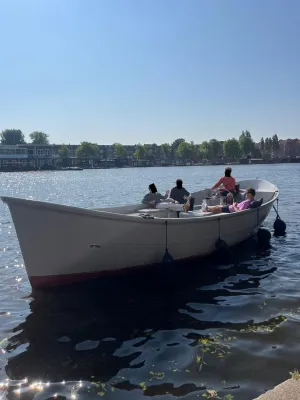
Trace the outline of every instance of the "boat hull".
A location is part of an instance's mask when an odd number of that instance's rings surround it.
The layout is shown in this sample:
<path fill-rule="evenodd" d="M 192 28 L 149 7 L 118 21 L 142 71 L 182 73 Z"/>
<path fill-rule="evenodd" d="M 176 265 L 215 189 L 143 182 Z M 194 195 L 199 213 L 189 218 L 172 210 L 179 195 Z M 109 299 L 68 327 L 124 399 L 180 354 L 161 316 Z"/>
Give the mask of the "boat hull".
<path fill-rule="evenodd" d="M 14 222 L 29 279 L 33 287 L 68 283 L 149 265 L 161 263 L 166 247 L 166 232 L 168 250 L 174 260 L 179 260 L 207 255 L 215 252 L 215 244 L 219 237 L 224 240 L 229 246 L 233 246 L 245 240 L 252 235 L 265 219 L 277 197 L 278 193 L 268 202 L 257 209 L 231 214 L 223 214 L 191 218 L 163 218 L 145 219 L 141 217 L 121 214 L 107 211 L 98 211 L 29 200 L 10 198 L 1 198 L 8 205 Z"/>

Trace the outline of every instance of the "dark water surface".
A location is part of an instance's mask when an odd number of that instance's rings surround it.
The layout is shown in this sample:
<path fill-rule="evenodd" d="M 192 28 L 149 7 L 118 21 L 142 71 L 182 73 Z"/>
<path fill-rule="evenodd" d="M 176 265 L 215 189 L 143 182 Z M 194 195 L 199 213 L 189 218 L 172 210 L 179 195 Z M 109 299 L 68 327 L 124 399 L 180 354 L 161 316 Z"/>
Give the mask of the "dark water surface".
<path fill-rule="evenodd" d="M 51 292 L 39 292 L 32 295 L 11 218 L 6 206 L 0 203 L 0 377 L 0 398 L 47 399 L 54 396 L 72 399 L 141 399 L 144 395 L 162 399 L 182 398 L 196 399 L 214 389 L 222 399 L 252 399 L 288 377 L 290 371 L 300 366 L 300 298 L 299 209 L 300 165 L 234 166 L 234 174 L 237 179 L 261 177 L 277 184 L 281 191 L 279 210 L 288 227 L 286 238 L 272 238 L 270 250 L 262 252 L 250 241 L 236 249 L 235 255 L 237 263 L 228 265 L 216 265 L 213 260 L 200 260 L 174 269 L 169 267 L 81 284 Z M 194 190 L 210 186 L 223 173 L 223 167 L 182 167 L 176 168 L 125 169 L 67 172 L 0 173 L 0 194 L 30 198 L 85 207 L 106 206 L 137 202 L 147 189 L 148 183 L 155 182 L 161 192 L 168 189 L 176 178 L 181 177 L 187 189 Z M 271 228 L 276 215 L 272 211 L 265 225 Z"/>

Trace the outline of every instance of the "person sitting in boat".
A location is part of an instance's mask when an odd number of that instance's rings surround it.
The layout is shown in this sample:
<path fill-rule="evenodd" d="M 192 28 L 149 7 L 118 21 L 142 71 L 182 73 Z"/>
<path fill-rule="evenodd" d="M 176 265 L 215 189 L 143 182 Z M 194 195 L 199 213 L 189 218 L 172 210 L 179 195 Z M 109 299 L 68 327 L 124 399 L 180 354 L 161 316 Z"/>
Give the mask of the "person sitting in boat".
<path fill-rule="evenodd" d="M 177 179 L 176 182 L 176 186 L 171 189 L 170 198 L 175 204 L 180 204 L 188 206 L 189 210 L 193 211 L 194 199 L 188 191 L 183 187 L 183 183 L 182 179 Z"/>
<path fill-rule="evenodd" d="M 233 198 L 236 193 L 236 182 L 235 178 L 230 175 L 232 171 L 231 167 L 226 167 L 224 176 L 221 177 L 216 184 L 212 186 L 211 190 L 215 190 L 220 188 L 222 185 L 222 189 L 220 191 L 220 195 L 226 197 L 228 203 L 232 202 Z"/>
<path fill-rule="evenodd" d="M 220 205 L 214 206 L 208 206 L 206 209 L 207 211 L 215 213 L 230 213 L 239 212 L 245 210 L 249 208 L 251 203 L 255 200 L 255 189 L 251 188 L 247 188 L 245 194 L 246 200 L 242 201 L 243 202 L 236 203 L 236 202 L 231 205 L 221 206 Z"/>
<path fill-rule="evenodd" d="M 154 183 L 149 185 L 149 194 L 145 195 L 142 201 L 143 204 L 147 204 L 150 208 L 167 209 L 176 211 L 180 212 L 181 211 L 188 211 L 187 207 L 184 203 L 184 205 L 180 204 L 175 204 L 172 200 L 168 198 L 170 192 L 167 190 L 164 196 L 161 194 L 157 192 L 157 189 Z"/>
<path fill-rule="evenodd" d="M 149 193 L 145 195 L 142 201 L 143 204 L 147 204 L 148 206 L 152 208 L 156 208 L 157 204 L 161 203 L 162 200 L 166 200 L 168 198 L 169 194 L 169 190 L 166 191 L 165 195 L 158 193 L 157 189 L 154 183 L 153 183 L 149 185 Z"/>

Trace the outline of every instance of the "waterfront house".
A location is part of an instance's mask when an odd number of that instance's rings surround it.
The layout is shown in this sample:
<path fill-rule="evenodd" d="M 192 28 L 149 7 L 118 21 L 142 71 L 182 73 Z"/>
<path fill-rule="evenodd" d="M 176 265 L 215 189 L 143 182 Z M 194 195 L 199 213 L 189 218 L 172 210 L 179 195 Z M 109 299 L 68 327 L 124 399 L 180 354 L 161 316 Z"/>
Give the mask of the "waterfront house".
<path fill-rule="evenodd" d="M 12 145 L 0 145 L 0 170 L 18 170 L 27 169 L 29 165 L 30 167 L 27 149 L 23 145 L 19 147 Z"/>

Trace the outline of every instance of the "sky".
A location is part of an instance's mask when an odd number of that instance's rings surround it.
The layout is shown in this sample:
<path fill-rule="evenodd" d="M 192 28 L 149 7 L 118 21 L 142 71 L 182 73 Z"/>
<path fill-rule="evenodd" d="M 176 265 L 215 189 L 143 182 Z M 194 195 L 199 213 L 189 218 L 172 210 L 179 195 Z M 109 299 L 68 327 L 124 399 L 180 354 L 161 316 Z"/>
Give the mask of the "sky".
<path fill-rule="evenodd" d="M 277 133 L 280 138 L 299 137 L 300 115 L 300 2 L 296 0 L 47 0 L 2 0 L 0 32 L 0 130 L 8 128 L 21 129 L 27 138 L 32 131 L 38 130 L 50 134 L 50 142 L 77 144 L 84 140 L 104 144 L 119 142 L 124 144 L 173 142 L 177 137 L 198 143 L 213 138 L 221 140 L 239 136 L 242 130 L 249 129 L 255 141 Z"/>

